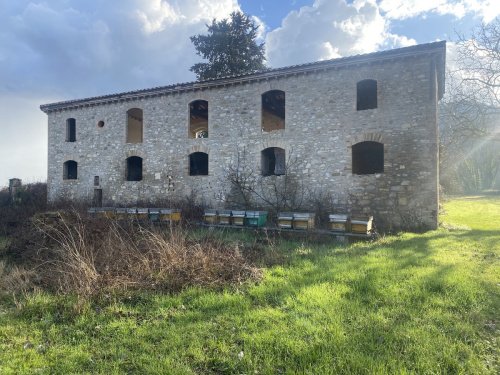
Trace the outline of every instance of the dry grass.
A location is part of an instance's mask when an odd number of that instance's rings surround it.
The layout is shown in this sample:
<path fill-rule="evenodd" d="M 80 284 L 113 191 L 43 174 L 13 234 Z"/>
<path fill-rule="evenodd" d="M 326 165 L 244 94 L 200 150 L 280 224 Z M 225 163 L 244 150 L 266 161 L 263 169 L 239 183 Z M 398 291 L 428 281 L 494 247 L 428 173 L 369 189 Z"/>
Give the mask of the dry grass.
<path fill-rule="evenodd" d="M 9 273 L 11 280 L 6 283 L 5 289 L 14 291 L 17 278 L 25 272 L 26 278 L 23 285 L 28 285 L 30 281 L 35 286 L 65 294 L 74 293 L 82 297 L 94 296 L 100 293 L 130 289 L 177 291 L 187 286 L 193 285 L 217 287 L 230 283 L 240 283 L 250 279 L 254 280 L 260 278 L 260 270 L 252 265 L 238 244 L 231 244 L 209 237 L 194 241 L 188 238 L 188 232 L 180 228 L 163 228 L 143 227 L 135 223 L 119 223 L 107 220 L 92 219 L 76 212 L 59 213 L 57 219 L 38 218 L 33 221 L 34 227 L 31 234 L 17 241 L 11 248 L 11 252 L 19 257 L 24 265 L 28 264 L 29 271 L 24 271 L 18 267 L 12 267 Z M 29 238 L 29 244 L 22 241 Z"/>

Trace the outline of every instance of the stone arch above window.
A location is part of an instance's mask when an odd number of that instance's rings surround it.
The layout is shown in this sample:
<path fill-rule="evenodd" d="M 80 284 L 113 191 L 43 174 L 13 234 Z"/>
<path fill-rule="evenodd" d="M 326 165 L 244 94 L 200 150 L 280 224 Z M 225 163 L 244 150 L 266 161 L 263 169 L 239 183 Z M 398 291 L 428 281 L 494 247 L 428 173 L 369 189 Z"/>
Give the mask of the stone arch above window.
<path fill-rule="evenodd" d="M 129 181 L 141 181 L 143 178 L 143 160 L 141 157 L 135 156 L 131 156 L 126 159 L 126 180 Z"/>
<path fill-rule="evenodd" d="M 285 129 L 285 92 L 281 90 L 271 90 L 262 94 L 261 100 L 262 110 L 261 119 L 262 131 L 267 132 Z"/>
<path fill-rule="evenodd" d="M 384 144 L 372 141 L 363 141 L 352 146 L 352 173 L 360 175 L 368 174 L 383 173 L 384 171 Z"/>
<path fill-rule="evenodd" d="M 208 138 L 208 101 L 204 100 L 196 100 L 189 103 L 189 138 Z"/>
<path fill-rule="evenodd" d="M 366 79 L 361 81 L 357 82 L 357 109 L 358 111 L 362 110 L 373 109 L 377 108 L 378 104 L 378 98 L 377 81 L 372 79 Z"/>
<path fill-rule="evenodd" d="M 204 175 L 208 175 L 209 165 L 208 166 L 209 161 L 208 154 L 203 152 L 194 152 L 189 155 L 189 175 L 192 176 Z"/>
<path fill-rule="evenodd" d="M 78 163 L 73 160 L 69 160 L 63 163 L 63 179 L 66 180 L 76 180 L 78 177 Z"/>
<path fill-rule="evenodd" d="M 281 148 L 277 147 L 270 147 L 261 151 L 261 172 L 262 176 L 266 176 L 277 175 L 275 176 L 284 175 L 286 171 L 285 150 Z"/>
<path fill-rule="evenodd" d="M 132 108 L 127 111 L 127 116 L 126 143 L 143 143 L 143 110 L 139 108 Z"/>
<path fill-rule="evenodd" d="M 68 118 L 66 121 L 66 142 L 75 142 L 76 140 L 76 120 L 73 118 Z"/>

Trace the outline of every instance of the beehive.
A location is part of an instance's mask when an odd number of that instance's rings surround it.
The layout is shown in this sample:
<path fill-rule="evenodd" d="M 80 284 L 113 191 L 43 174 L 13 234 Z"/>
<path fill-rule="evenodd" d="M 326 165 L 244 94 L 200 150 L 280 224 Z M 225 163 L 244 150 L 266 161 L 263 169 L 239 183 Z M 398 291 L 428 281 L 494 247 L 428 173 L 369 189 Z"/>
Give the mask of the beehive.
<path fill-rule="evenodd" d="M 278 227 L 282 229 L 290 229 L 292 228 L 293 218 L 293 213 L 289 212 L 280 212 L 278 215 Z"/>
<path fill-rule="evenodd" d="M 232 210 L 231 212 L 233 225 L 244 226 L 245 224 L 245 211 L 236 210 Z"/>
<path fill-rule="evenodd" d="M 204 212 L 204 222 L 207 224 L 212 225 L 217 224 L 218 221 L 217 210 L 213 209 L 206 209 Z"/>
<path fill-rule="evenodd" d="M 116 219 L 115 210 L 115 208 L 111 207 L 103 207 L 101 208 L 97 208 L 96 211 L 97 217 L 111 219 Z"/>
<path fill-rule="evenodd" d="M 116 219 L 119 220 L 126 220 L 129 218 L 127 213 L 127 209 L 125 208 L 116 208 L 115 211 Z"/>
<path fill-rule="evenodd" d="M 158 208 L 150 208 L 149 211 L 149 220 L 153 222 L 157 222 L 160 221 L 160 209 Z"/>
<path fill-rule="evenodd" d="M 148 219 L 149 217 L 149 213 L 148 208 L 138 208 L 137 211 L 137 219 L 143 221 L 149 220 Z"/>
<path fill-rule="evenodd" d="M 181 210 L 177 209 L 160 209 L 160 221 L 163 222 L 173 223 L 174 222 L 179 222 L 181 219 Z"/>
<path fill-rule="evenodd" d="M 293 229 L 305 230 L 314 229 L 314 225 L 315 225 L 314 221 L 315 215 L 314 213 L 293 213 Z"/>
<path fill-rule="evenodd" d="M 137 219 L 137 208 L 127 208 L 127 216 L 129 220 L 133 220 Z"/>
<path fill-rule="evenodd" d="M 218 213 L 218 223 L 222 225 L 230 225 L 231 223 L 231 210 L 219 210 Z"/>
<path fill-rule="evenodd" d="M 370 217 L 361 217 L 351 218 L 351 232 L 357 234 L 370 234 L 373 228 L 373 216 L 368 216 Z"/>
<path fill-rule="evenodd" d="M 258 227 L 262 227 L 266 224 L 267 218 L 267 211 L 246 211 L 245 216 L 245 225 L 249 226 Z"/>
<path fill-rule="evenodd" d="M 330 214 L 329 217 L 330 230 L 336 232 L 347 232 L 348 216 L 344 214 L 343 214 Z"/>

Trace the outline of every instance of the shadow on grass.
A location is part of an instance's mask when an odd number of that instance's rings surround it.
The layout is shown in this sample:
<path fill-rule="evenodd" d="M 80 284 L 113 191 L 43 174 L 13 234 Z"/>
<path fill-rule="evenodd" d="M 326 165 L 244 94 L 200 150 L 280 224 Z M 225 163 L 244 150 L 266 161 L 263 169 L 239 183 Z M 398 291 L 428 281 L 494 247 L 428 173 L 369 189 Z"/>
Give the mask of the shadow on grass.
<path fill-rule="evenodd" d="M 222 291 L 192 288 L 176 295 L 132 294 L 131 298 L 100 304 L 99 311 L 92 307 L 78 323 L 80 329 L 97 337 L 97 346 L 86 346 L 102 362 L 99 352 L 108 347 L 121 346 L 129 355 L 134 356 L 134 340 L 140 341 L 142 353 L 177 357 L 196 373 L 223 373 L 246 372 L 257 369 L 262 373 L 293 372 L 339 373 L 408 372 L 479 373 L 482 367 L 470 368 L 483 354 L 477 343 L 477 332 L 484 330 L 484 322 L 497 305 L 494 286 L 480 277 L 481 268 L 499 260 L 492 255 L 498 247 L 499 231 L 448 231 L 441 230 L 419 235 L 406 234 L 388 237 L 372 243 L 359 243 L 347 247 L 297 242 L 294 249 L 290 249 L 292 242 L 286 242 L 289 262 L 266 269 L 264 280 L 260 284 L 233 286 Z M 57 309 L 42 301 L 25 313 L 10 317 L 27 325 L 42 318 L 32 310 L 40 309 L 56 315 Z M 53 324 L 63 323 L 67 331 L 77 324 L 69 319 L 61 321 L 55 318 Z M 135 371 L 148 371 L 149 364 L 135 361 Z M 95 331 L 96 320 L 112 328 L 99 332 Z M 43 329 L 58 329 L 51 325 L 36 325 Z M 455 250 L 464 243 L 470 246 L 462 250 Z M 458 252 L 466 252 L 461 259 Z M 241 352 L 245 353 L 241 359 L 237 355 Z"/>

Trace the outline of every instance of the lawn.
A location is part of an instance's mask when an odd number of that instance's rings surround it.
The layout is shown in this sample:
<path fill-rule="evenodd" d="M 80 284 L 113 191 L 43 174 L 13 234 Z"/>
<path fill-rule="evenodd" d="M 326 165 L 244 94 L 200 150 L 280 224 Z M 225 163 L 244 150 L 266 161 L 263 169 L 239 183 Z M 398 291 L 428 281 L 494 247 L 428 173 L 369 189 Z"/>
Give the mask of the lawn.
<path fill-rule="evenodd" d="M 499 372 L 499 353 L 500 217 L 500 197 L 456 198 L 444 204 L 443 228 L 423 234 L 404 234 L 385 237 L 373 242 L 351 244 L 316 244 L 286 241 L 278 245 L 278 251 L 287 255 L 281 264 L 266 268 L 262 282 L 229 287 L 224 290 L 191 288 L 177 294 L 132 293 L 121 297 L 104 296 L 99 300 L 81 304 L 75 298 L 38 293 L 15 299 L 4 295 L 0 309 L 0 374 L 132 373 L 173 374 L 336 374 L 495 374 Z"/>

